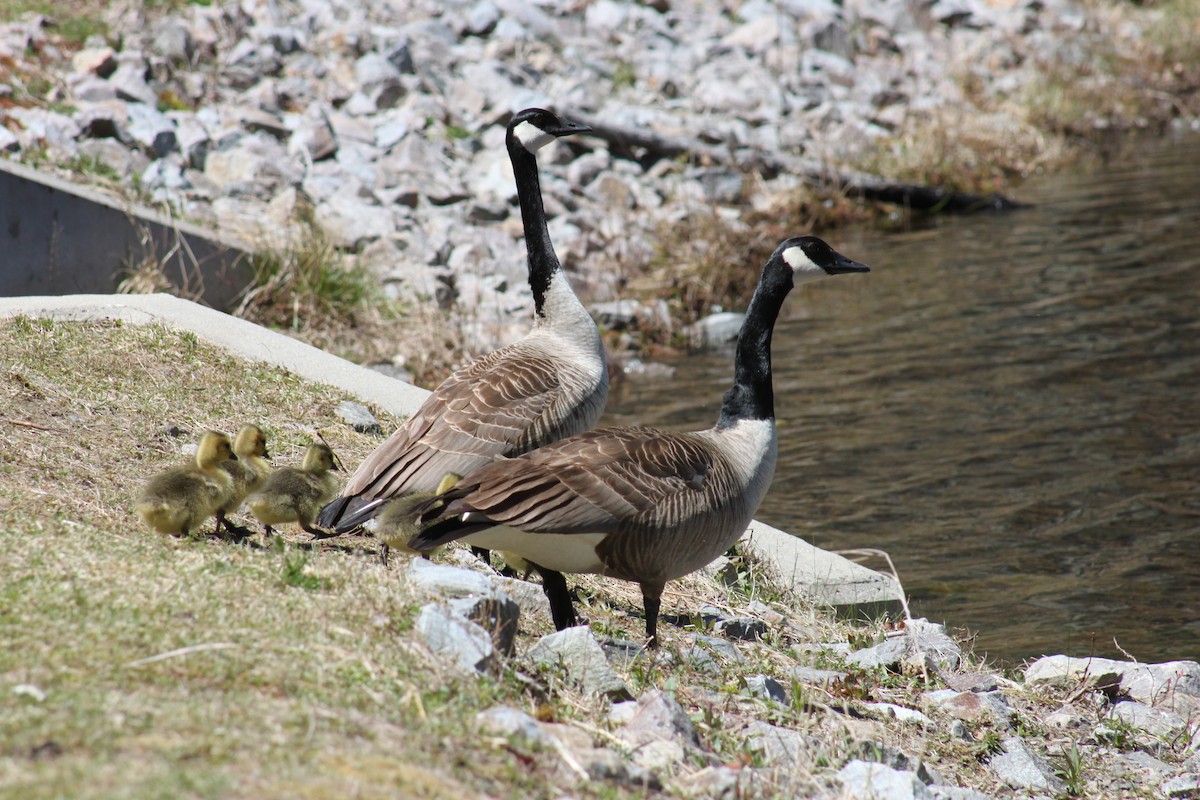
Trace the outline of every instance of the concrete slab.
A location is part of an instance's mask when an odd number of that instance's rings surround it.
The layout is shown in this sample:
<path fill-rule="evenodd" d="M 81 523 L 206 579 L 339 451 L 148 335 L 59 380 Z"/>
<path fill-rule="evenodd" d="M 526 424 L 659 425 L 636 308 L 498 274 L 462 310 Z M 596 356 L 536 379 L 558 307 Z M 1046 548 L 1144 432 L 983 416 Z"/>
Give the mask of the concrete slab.
<path fill-rule="evenodd" d="M 0 298 L 0 318 L 22 315 L 72 321 L 119 319 L 135 324 L 160 323 L 191 331 L 201 338 L 242 357 L 281 366 L 309 380 L 325 384 L 396 415 L 407 416 L 430 394 L 425 390 L 385 376 L 278 333 L 196 303 L 165 294 L 146 295 L 85 295 Z M 900 592 L 895 580 L 763 523 L 753 521 L 743 541 L 760 557 L 772 565 L 786 586 L 820 604 L 831 606 L 844 615 L 871 616 L 900 609 Z"/>
<path fill-rule="evenodd" d="M 120 201 L 110 196 L 5 159 L 0 159 L 0 241 L 4 250 L 0 262 L 0 296 L 45 295 L 115 291 L 125 271 L 150 259 L 160 265 L 163 276 L 185 296 L 194 297 L 216 308 L 228 308 L 252 277 L 244 243 L 220 240 L 214 232 L 168 217 L 154 210 Z"/>
<path fill-rule="evenodd" d="M 399 381 L 258 325 L 193 302 L 165 294 L 128 295 L 82 295 L 0 298 L 0 318 L 19 315 L 76 321 L 118 319 L 137 324 L 160 323 L 191 331 L 204 340 L 250 360 L 267 362 L 285 368 L 306 379 L 335 387 L 392 414 L 407 416 L 430 394 L 427 390 Z"/>

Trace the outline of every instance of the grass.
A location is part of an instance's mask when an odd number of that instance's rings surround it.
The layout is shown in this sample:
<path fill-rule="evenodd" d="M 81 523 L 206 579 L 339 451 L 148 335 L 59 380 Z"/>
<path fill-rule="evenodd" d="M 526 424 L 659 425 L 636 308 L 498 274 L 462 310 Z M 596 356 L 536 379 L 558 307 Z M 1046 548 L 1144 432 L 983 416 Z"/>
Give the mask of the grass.
<path fill-rule="evenodd" d="M 552 671 L 540 673 L 517 657 L 489 675 L 462 677 L 430 655 L 415 636 L 414 621 L 424 599 L 401 577 L 405 559 L 381 565 L 373 540 L 350 537 L 314 543 L 293 525 L 268 542 L 256 534 L 241 544 L 210 538 L 175 538 L 150 532 L 131 511 L 136 490 L 151 473 L 187 459 L 183 448 L 208 427 L 229 431 L 250 420 L 266 431 L 274 464 L 295 464 L 315 436 L 326 438 L 345 464 L 357 464 L 379 440 L 355 433 L 333 416 L 341 394 L 277 369 L 231 357 L 190 335 L 158 326 L 53 322 L 16 318 L 0 323 L 0 615 L 0 798 L 219 797 L 378 797 L 621 798 L 646 796 L 638 786 L 580 777 L 557 751 L 479 734 L 474 715 L 496 705 L 509 705 L 556 725 L 580 743 L 634 755 L 615 741 L 607 703 L 580 695 Z M 994 778 L 980 767 L 1001 737 L 987 722 L 972 724 L 973 741 L 873 717 L 862 703 L 881 700 L 918 708 L 929 679 L 847 666 L 835 653 L 847 643 L 870 645 L 887 625 L 851 626 L 781 590 L 770 570 L 750 555 L 734 555 L 721 573 L 696 573 L 667 587 L 662 654 L 633 656 L 613 664 L 636 696 L 653 688 L 672 692 L 686 710 L 707 749 L 720 762 L 754 770 L 766 796 L 818 796 L 829 773 L 870 747 L 896 749 L 936 763 L 943 776 L 998 796 Z M 577 605 L 597 635 L 637 641 L 643 631 L 640 590 L 633 584 L 576 575 Z M 703 623 L 677 614 L 712 604 L 734 615 L 774 614 L 764 641 L 736 642 L 737 659 L 713 649 L 706 664 L 687 656 L 691 632 L 705 632 Z M 768 766 L 745 730 L 754 719 L 812 736 L 811 763 L 783 770 Z M 1033 739 L 1053 735 L 1036 720 L 1062 706 L 1072 686 L 1009 693 Z M 749 696 L 745 678 L 769 674 L 791 690 L 786 704 Z M 790 676 L 802 664 L 840 669 L 847 677 L 829 686 L 809 685 Z M 660 775 L 672 797 L 709 763 L 687 760 Z M 545 614 L 521 614 L 518 654 L 553 627 Z M 1106 773 L 1102 756 L 1088 750 L 1088 780 Z M 472 558 L 451 548 L 441 558 Z M 968 660 L 965 670 L 988 669 Z"/>
<path fill-rule="evenodd" d="M 544 766 L 526 767 L 505 748 L 474 733 L 474 713 L 501 702 L 535 712 L 548 698 L 511 670 L 466 681 L 447 674 L 408 637 L 419 604 L 391 570 L 380 565 L 371 542 L 339 540 L 316 548 L 292 526 L 278 542 L 240 546 L 217 540 L 164 537 L 144 529 L 130 508 L 138 487 L 152 472 L 185 460 L 182 446 L 207 428 L 230 430 L 251 419 L 267 431 L 274 464 L 295 464 L 314 435 L 323 435 L 347 464 L 357 463 L 378 442 L 334 421 L 337 394 L 276 369 L 231 358 L 184 332 L 114 323 L 60 323 L 19 318 L 0 322 L 0 386 L 5 410 L 0 416 L 0 575 L 0 695 L 7 699 L 0 721 L 0 797 L 300 796 L 545 797 L 556 795 Z M 589 614 L 627 638 L 635 638 L 642 621 L 623 610 L 640 605 L 637 589 L 581 580 Z M 549 698 L 555 719 L 587 718 L 596 726 L 597 708 L 570 694 Z M 649 664 L 645 685 L 675 676 L 681 687 L 693 682 L 685 667 Z M 579 790 L 582 797 L 623 797 L 637 794 L 603 783 Z M 522 620 L 523 645 L 550 628 L 548 620 Z M 670 602 L 685 604 L 702 585 L 684 583 Z"/>

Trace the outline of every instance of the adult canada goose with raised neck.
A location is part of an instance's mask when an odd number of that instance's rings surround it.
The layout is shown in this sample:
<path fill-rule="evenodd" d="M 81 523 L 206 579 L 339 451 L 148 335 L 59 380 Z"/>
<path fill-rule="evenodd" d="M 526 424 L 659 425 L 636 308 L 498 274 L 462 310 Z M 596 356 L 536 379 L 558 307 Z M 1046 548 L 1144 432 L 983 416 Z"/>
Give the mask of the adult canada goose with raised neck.
<path fill-rule="evenodd" d="M 317 536 L 321 534 L 312 524 L 320 508 L 336 495 L 338 479 L 329 472 L 337 469 L 331 448 L 322 443 L 313 443 L 307 448 L 301 468 L 288 467 L 277 469 L 270 474 L 261 488 L 246 500 L 251 513 L 263 524 L 266 535 L 273 533 L 273 526 L 288 522 L 297 522 L 303 530 Z"/>
<path fill-rule="evenodd" d="M 228 435 L 214 431 L 207 431 L 201 438 L 193 463 L 158 473 L 149 480 L 135 505 L 135 510 L 144 522 L 160 532 L 182 536 L 187 535 L 200 526 L 207 517 L 217 515 L 223 504 L 227 502 L 233 491 L 233 479 L 224 465 L 237 462 Z M 214 532 L 220 533 L 219 520 Z"/>
<path fill-rule="evenodd" d="M 674 433 L 647 428 L 605 428 L 583 433 L 512 459 L 495 462 L 466 475 L 453 490 L 414 510 L 421 532 L 409 542 L 411 548 L 422 552 L 460 538 L 471 545 L 511 552 L 529 561 L 541 575 L 557 629 L 575 625 L 575 615 L 562 573 L 595 573 L 638 583 L 643 594 L 649 643 L 657 645 L 657 619 L 665 583 L 699 569 L 727 550 L 743 533 L 771 483 L 777 457 L 770 350 L 774 324 L 784 299 L 796 283 L 836 274 L 867 272 L 869 268 L 838 253 L 817 237 L 803 236 L 782 241 L 766 264 L 744 320 L 736 350 L 733 386 L 726 392 L 716 425 L 705 431 Z"/>
<path fill-rule="evenodd" d="M 507 127 L 506 144 L 513 169 L 524 229 L 529 282 L 535 305 L 534 329 L 519 341 L 484 356 L 452 373 L 408 420 L 366 458 L 347 482 L 340 496 L 321 511 L 317 524 L 338 533 L 349 532 L 375 516 L 388 500 L 416 492 L 433 492 L 446 473 L 465 474 L 499 457 L 510 457 L 594 427 L 604 409 L 609 386 L 604 348 L 595 323 L 572 290 L 552 246 L 545 220 L 535 151 L 557 138 L 589 130 L 543 109 L 525 109 L 514 116 Z"/>

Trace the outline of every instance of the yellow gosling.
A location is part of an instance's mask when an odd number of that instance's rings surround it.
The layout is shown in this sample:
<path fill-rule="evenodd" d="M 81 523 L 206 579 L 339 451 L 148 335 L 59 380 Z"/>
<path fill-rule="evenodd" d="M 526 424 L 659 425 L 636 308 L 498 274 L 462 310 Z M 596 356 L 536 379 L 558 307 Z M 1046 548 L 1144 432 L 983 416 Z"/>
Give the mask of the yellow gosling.
<path fill-rule="evenodd" d="M 450 472 L 443 476 L 434 492 L 418 492 L 396 498 L 388 502 L 374 522 L 373 533 L 381 541 L 380 554 L 383 564 L 387 565 L 390 551 L 394 549 L 409 554 L 418 554 L 408 546 L 408 541 L 419 533 L 419 528 L 411 512 L 419 504 L 430 500 L 452 489 L 460 481 L 462 476 L 456 473 Z"/>
<path fill-rule="evenodd" d="M 231 475 L 233 482 L 232 492 L 228 500 L 217 512 L 218 525 L 223 525 L 226 530 L 243 536 L 251 534 L 249 530 L 230 523 L 226 515 L 236 513 L 247 496 L 259 490 L 264 484 L 271 470 L 265 435 L 257 425 L 247 424 L 240 429 L 233 443 L 233 449 L 236 459 L 223 462 L 222 468 Z"/>
<path fill-rule="evenodd" d="M 224 462 L 237 461 L 230 440 L 225 434 L 209 430 L 201 438 L 194 463 L 162 472 L 152 477 L 144 488 L 135 506 L 136 513 L 149 526 L 160 532 L 175 535 L 188 535 L 203 523 L 206 518 L 217 513 L 233 492 L 233 479 L 224 467 Z"/>
<path fill-rule="evenodd" d="M 280 468 L 270 474 L 262 487 L 248 498 L 247 504 L 252 514 L 262 523 L 267 534 L 273 533 L 272 526 L 295 521 L 307 532 L 321 538 L 327 535 L 312 524 L 319 510 L 337 494 L 338 480 L 329 472 L 336 469 L 332 450 L 325 444 L 311 444 L 307 450 L 301 468 Z"/>

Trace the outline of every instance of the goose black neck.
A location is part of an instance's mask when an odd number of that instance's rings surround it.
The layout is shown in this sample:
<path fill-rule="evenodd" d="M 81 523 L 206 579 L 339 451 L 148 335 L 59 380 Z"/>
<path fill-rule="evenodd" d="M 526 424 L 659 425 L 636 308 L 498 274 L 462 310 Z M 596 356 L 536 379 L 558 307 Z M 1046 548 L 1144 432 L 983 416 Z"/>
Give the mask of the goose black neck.
<path fill-rule="evenodd" d="M 561 268 L 551 242 L 544 211 L 536 157 L 510 136 L 507 145 L 513 168 L 522 217 L 527 253 L 528 278 L 535 302 L 535 310 L 539 317 L 544 316 L 544 300 L 555 272 Z"/>
<path fill-rule="evenodd" d="M 784 300 L 793 287 L 792 270 L 778 258 L 772 258 L 765 268 L 750 303 L 740 332 L 736 350 L 734 384 L 725 394 L 717 426 L 721 428 L 731 426 L 741 420 L 766 420 L 774 418 L 771 352 L 773 328 Z"/>

